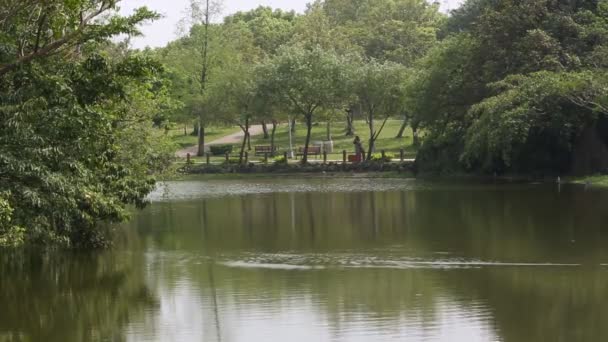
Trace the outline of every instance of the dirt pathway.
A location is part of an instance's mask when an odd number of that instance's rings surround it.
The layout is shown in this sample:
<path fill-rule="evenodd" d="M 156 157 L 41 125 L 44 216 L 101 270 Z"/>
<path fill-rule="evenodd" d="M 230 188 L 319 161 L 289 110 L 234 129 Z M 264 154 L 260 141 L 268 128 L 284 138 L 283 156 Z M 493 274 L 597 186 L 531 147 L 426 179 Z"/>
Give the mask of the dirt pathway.
<path fill-rule="evenodd" d="M 244 134 L 241 130 L 237 132 L 223 137 L 212 141 L 207 143 L 205 148 L 207 152 L 210 145 L 235 144 L 241 144 Z M 176 152 L 176 156 L 181 158 L 185 158 L 188 153 L 192 156 L 196 155 L 198 150 L 198 146 L 194 145 L 185 149 L 180 150 Z M 251 137 L 263 134 L 262 125 L 252 125 L 249 130 Z"/>

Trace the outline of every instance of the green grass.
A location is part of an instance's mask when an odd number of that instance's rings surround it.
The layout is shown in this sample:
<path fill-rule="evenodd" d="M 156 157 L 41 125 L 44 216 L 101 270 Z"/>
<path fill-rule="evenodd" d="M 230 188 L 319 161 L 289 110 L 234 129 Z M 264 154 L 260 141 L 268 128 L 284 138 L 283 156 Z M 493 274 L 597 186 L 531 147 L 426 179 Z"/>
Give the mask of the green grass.
<path fill-rule="evenodd" d="M 198 144 L 197 137 L 190 134 L 192 131 L 192 127 L 189 127 L 187 131 L 188 135 L 184 135 L 184 131 L 183 126 L 182 128 L 170 130 L 169 133 L 172 141 L 177 145 L 179 149 L 183 149 Z M 218 126 L 216 127 L 210 127 L 206 128 L 205 133 L 205 137 L 206 143 L 234 133 L 238 132 L 240 128 L 233 126 Z"/>
<path fill-rule="evenodd" d="M 608 175 L 594 175 L 592 176 L 588 176 L 575 178 L 571 180 L 573 183 L 580 184 L 590 184 L 594 186 L 607 187 L 608 187 Z"/>
<path fill-rule="evenodd" d="M 412 133 L 411 128 L 407 128 L 404 134 L 404 138 L 399 139 L 395 138 L 401 126 L 401 120 L 388 120 L 376 143 L 376 152 L 383 150 L 394 153 L 397 158 L 402 147 L 406 152 L 406 158 L 415 158 L 416 150 L 412 145 Z M 354 153 L 353 137 L 345 137 L 345 122 L 338 121 L 333 123 L 331 128 L 334 145 L 334 153 L 327 156 L 331 160 L 342 160 L 342 150 Z M 181 149 L 195 145 L 198 137 L 189 135 L 184 136 L 182 128 L 169 131 L 172 141 Z M 289 143 L 288 124 L 280 124 L 276 131 L 275 142 L 281 153 L 289 150 Z M 206 129 L 206 141 L 209 142 L 239 131 L 238 127 L 211 127 Z M 306 126 L 299 122 L 296 127 L 296 131 L 293 135 L 293 146 L 295 150 L 304 145 L 306 134 Z M 355 121 L 355 131 L 360 137 L 366 150 L 369 137 L 368 127 L 364 121 Z M 311 141 L 326 141 L 326 123 L 318 123 L 313 126 Z M 264 139 L 262 135 L 252 137 L 251 145 L 269 145 L 269 139 Z M 261 161 L 263 157 L 253 155 L 253 151 L 249 151 L 249 161 Z M 224 156 L 215 156 L 210 158 L 212 163 L 220 163 L 224 161 Z M 196 163 L 203 163 L 207 160 L 203 157 L 193 157 L 192 161 Z M 239 146 L 234 146 L 233 157 L 238 154 Z M 375 126 L 379 129 L 381 122 L 377 122 Z"/>
<path fill-rule="evenodd" d="M 412 130 L 408 127 L 405 132 L 404 138 L 398 139 L 395 138 L 401 126 L 402 121 L 396 120 L 389 120 L 383 130 L 376 143 L 376 152 L 383 150 L 395 153 L 397 156 L 401 148 L 405 149 L 407 157 L 412 157 L 416 155 L 416 150 L 412 145 Z M 331 128 L 334 145 L 334 157 L 340 155 L 341 160 L 341 151 L 345 150 L 350 153 L 354 152 L 353 137 L 349 137 L 345 136 L 345 122 L 334 122 Z M 281 152 L 289 150 L 289 136 L 287 124 L 282 124 L 277 129 L 275 139 L 275 143 Z M 306 134 L 306 126 L 302 123 L 298 123 L 296 127 L 296 131 L 293 137 L 293 146 L 295 150 L 304 146 Z M 355 121 L 355 132 L 361 139 L 366 150 L 369 138 L 369 131 L 365 121 Z M 326 123 L 318 123 L 313 127 L 311 141 L 322 141 L 326 140 Z M 270 143 L 269 139 L 263 139 L 263 136 L 252 137 L 252 146 L 259 145 L 267 145 Z M 381 122 L 376 122 L 377 129 L 381 127 Z"/>

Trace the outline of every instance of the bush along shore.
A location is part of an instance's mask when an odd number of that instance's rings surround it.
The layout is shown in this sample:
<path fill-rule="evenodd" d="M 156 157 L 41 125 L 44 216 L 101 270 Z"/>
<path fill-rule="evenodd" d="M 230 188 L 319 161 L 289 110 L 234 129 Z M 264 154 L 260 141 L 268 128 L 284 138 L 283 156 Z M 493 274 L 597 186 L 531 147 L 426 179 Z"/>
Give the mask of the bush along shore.
<path fill-rule="evenodd" d="M 381 162 L 367 161 L 369 162 L 353 163 L 332 162 L 324 163 L 287 163 L 283 162 L 263 163 L 250 163 L 242 164 L 234 163 L 212 164 L 186 164 L 177 171 L 186 174 L 226 174 L 230 173 L 249 174 L 278 173 L 276 174 L 313 173 L 353 173 L 387 172 L 407 174 L 415 174 L 415 166 L 413 162 Z"/>

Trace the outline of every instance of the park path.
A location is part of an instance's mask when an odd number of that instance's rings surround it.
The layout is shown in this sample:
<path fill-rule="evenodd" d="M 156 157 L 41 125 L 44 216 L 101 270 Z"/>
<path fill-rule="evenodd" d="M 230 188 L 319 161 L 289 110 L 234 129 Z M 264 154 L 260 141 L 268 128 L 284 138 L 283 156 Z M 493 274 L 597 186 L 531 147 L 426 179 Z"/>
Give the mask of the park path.
<path fill-rule="evenodd" d="M 225 136 L 207 143 L 205 148 L 208 150 L 208 147 L 212 145 L 233 144 L 241 144 L 244 136 L 244 132 L 240 129 L 238 132 L 231 134 Z M 196 155 L 198 151 L 198 144 L 190 147 L 180 150 L 176 152 L 176 156 L 181 158 L 185 158 L 188 153 L 192 156 Z M 250 134 L 252 137 L 263 134 L 263 130 L 262 125 L 252 125 L 249 130 Z"/>

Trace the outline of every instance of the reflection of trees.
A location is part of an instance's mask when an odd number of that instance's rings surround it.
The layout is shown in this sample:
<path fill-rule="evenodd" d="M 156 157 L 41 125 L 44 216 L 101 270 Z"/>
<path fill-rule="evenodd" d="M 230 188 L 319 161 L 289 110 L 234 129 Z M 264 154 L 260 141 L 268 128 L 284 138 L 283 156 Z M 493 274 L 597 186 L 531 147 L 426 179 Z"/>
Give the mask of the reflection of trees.
<path fill-rule="evenodd" d="M 557 190 L 538 187 L 531 191 L 525 186 L 511 188 L 498 188 L 492 191 L 475 189 L 434 192 L 421 192 L 416 194 L 416 209 L 412 214 L 413 219 L 410 224 L 414 225 L 417 229 L 416 239 L 425 244 L 432 242 L 432 248 L 451 251 L 458 256 L 492 261 L 515 262 L 591 263 L 596 264 L 604 257 L 608 256 L 603 247 L 607 237 L 604 227 L 608 225 L 608 212 L 603 208 L 608 196 L 607 192 L 586 193 L 563 188 L 561 194 L 557 194 Z"/>
<path fill-rule="evenodd" d="M 2 306 L 0 313 L 0 337 L 8 335 L 19 336 L 16 340 L 33 341 L 60 341 L 123 340 L 124 329 L 135 317 L 139 317 L 145 309 L 155 305 L 155 299 L 144 284 L 142 255 L 135 256 L 128 254 L 109 253 L 101 255 L 92 254 L 58 253 L 43 254 L 13 251 L 9 253 L 0 253 L 0 302 Z"/>
<path fill-rule="evenodd" d="M 461 298 L 471 296 L 483 300 L 492 310 L 494 321 L 504 341 L 597 341 L 608 335 L 608 327 L 604 320 L 608 312 L 608 276 L 604 270 L 579 269 L 543 269 L 518 268 L 514 269 L 491 269 L 472 271 L 466 276 L 458 277 L 452 284 L 452 293 L 459 295 L 454 298 Z"/>
<path fill-rule="evenodd" d="M 395 270 L 366 268 L 342 270 L 331 269 L 306 272 L 299 272 L 263 269 L 244 269 L 224 267 L 215 268 L 216 284 L 224 296 L 235 296 L 230 300 L 221 300 L 225 303 L 246 303 L 259 302 L 259 298 L 264 298 L 266 306 L 271 303 L 273 307 L 280 308 L 295 296 L 310 296 L 310 301 L 317 303 L 321 314 L 325 313 L 334 325 L 347 322 L 356 314 L 367 314 L 387 320 L 401 320 L 405 315 L 430 323 L 435 319 L 436 301 L 442 290 L 438 287 L 437 277 L 427 270 Z M 197 284 L 207 288 L 206 281 Z M 231 281 L 239 278 L 238 282 Z"/>
<path fill-rule="evenodd" d="M 300 250 L 319 250 L 350 249 L 360 247 L 366 248 L 372 243 L 381 246 L 388 241 L 404 238 L 406 228 L 403 219 L 407 217 L 399 199 L 400 193 L 385 193 L 322 194 L 318 193 L 262 195 L 209 199 L 177 203 L 158 203 L 153 205 L 153 209 L 135 217 L 131 225 L 151 238 L 163 249 L 236 251 L 253 249 L 269 251 Z M 205 238 L 201 237 L 198 233 L 205 226 Z M 379 240 L 374 242 L 369 238 L 374 236 Z M 413 195 L 407 194 L 408 200 Z"/>
<path fill-rule="evenodd" d="M 586 266 L 571 270 L 560 268 L 485 268 L 481 270 L 457 270 L 442 272 L 431 270 L 396 270 L 372 268 L 314 270 L 300 272 L 261 269 L 214 268 L 214 281 L 199 267 L 188 270 L 192 281 L 210 298 L 210 283 L 217 287 L 218 305 L 243 301 L 251 293 L 251 299 L 261 296 L 278 307 L 285 305 L 284 300 L 298 294 L 308 294 L 335 326 L 348 320 L 344 313 L 374 313 L 396 321 L 405 315 L 417 317 L 424 322 L 432 322 L 437 316 L 437 299 L 449 297 L 467 308 L 473 302 L 487 304 L 495 318 L 498 331 L 506 341 L 545 340 L 593 340 L 608 333 L 600 321 L 608 307 L 604 294 L 608 288 L 608 275 L 596 270 L 598 264 L 608 262 L 605 246 L 608 214 L 603 208 L 607 195 L 602 192 L 583 193 L 564 186 L 559 194 L 553 189 L 539 187 L 531 191 L 522 185 L 508 188 L 481 189 L 474 186 L 455 187 L 445 191 L 280 194 L 236 197 L 154 205 L 155 212 L 142 215 L 132 223 L 146 233 L 162 249 L 173 249 L 238 256 L 244 251 L 275 253 L 288 251 L 310 255 L 345 251 L 387 259 L 412 255 L 428 259 L 457 258 L 482 261 L 580 263 Z M 198 232 L 203 224 L 206 229 L 204 238 Z M 224 298 L 238 293 L 240 299 Z M 168 210 L 176 211 L 174 215 L 162 214 Z M 447 256 L 433 252 L 450 252 Z"/>

